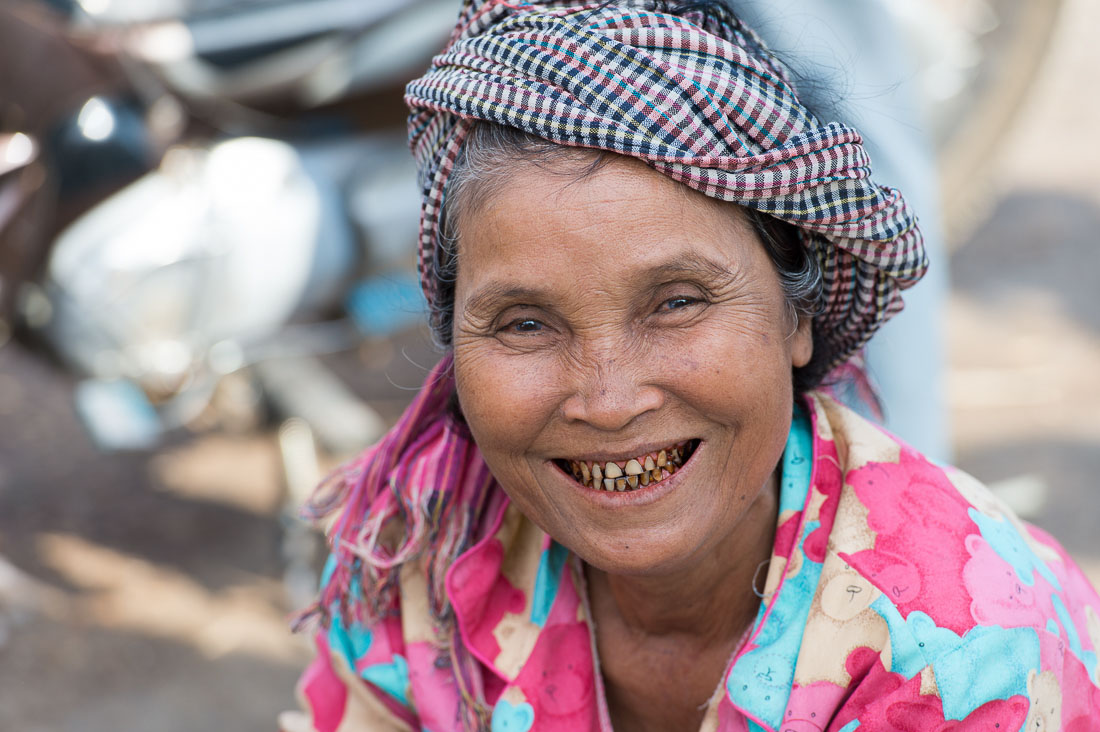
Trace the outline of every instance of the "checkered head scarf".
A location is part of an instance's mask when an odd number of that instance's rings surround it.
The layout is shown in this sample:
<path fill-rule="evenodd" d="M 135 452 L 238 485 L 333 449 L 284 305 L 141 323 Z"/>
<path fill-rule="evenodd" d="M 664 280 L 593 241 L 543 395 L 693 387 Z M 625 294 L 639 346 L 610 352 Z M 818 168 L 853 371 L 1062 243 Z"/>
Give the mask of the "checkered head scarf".
<path fill-rule="evenodd" d="M 799 100 L 786 70 L 756 35 L 728 11 L 686 12 L 682 17 L 662 12 L 658 0 L 601 3 L 590 0 L 469 0 L 447 48 L 434 59 L 427 74 L 407 86 L 410 144 L 421 174 L 422 201 L 419 261 L 422 284 L 430 305 L 436 303 L 435 263 L 442 246 L 440 213 L 451 172 L 469 130 L 480 120 L 513 127 L 562 145 L 603 150 L 638 158 L 663 174 L 713 198 L 740 204 L 794 224 L 822 267 L 826 307 L 818 327 L 837 355 L 834 367 L 858 350 L 881 324 L 902 307 L 900 291 L 921 278 L 928 265 L 916 220 L 898 191 L 872 182 L 869 158 L 858 132 L 840 123 L 819 121 Z"/>

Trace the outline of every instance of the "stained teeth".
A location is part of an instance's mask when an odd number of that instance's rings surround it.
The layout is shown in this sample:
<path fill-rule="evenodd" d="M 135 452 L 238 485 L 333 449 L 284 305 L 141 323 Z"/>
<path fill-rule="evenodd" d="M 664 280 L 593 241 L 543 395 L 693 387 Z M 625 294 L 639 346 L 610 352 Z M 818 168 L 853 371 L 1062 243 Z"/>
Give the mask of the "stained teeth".
<path fill-rule="evenodd" d="M 624 465 L 611 460 L 601 464 L 569 460 L 564 466 L 574 477 L 578 483 L 591 488 L 614 492 L 630 491 L 666 479 L 682 468 L 688 452 L 689 445 L 680 445 L 640 457 L 627 460 Z"/>

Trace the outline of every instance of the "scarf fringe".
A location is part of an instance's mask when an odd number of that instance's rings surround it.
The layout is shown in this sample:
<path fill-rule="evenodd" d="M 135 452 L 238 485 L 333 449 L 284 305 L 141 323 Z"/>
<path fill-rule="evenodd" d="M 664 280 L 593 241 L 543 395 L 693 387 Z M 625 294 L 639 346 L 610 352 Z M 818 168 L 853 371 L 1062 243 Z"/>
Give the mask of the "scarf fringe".
<path fill-rule="evenodd" d="M 400 574 L 405 566 L 422 561 L 427 577 L 429 607 L 443 657 L 449 655 L 462 701 L 460 712 L 466 730 L 487 729 L 489 713 L 475 660 L 454 641 L 455 621 L 445 588 L 446 571 L 473 543 L 495 482 L 471 438 L 449 413 L 448 407 L 454 388 L 451 356 L 447 356 L 433 369 L 419 393 L 397 423 L 380 442 L 326 477 L 302 511 L 305 518 L 317 525 L 333 520 L 327 536 L 335 566 L 320 590 L 318 600 L 294 620 L 296 630 L 316 618 L 326 626 L 334 616 L 345 624 L 374 625 L 397 610 Z"/>

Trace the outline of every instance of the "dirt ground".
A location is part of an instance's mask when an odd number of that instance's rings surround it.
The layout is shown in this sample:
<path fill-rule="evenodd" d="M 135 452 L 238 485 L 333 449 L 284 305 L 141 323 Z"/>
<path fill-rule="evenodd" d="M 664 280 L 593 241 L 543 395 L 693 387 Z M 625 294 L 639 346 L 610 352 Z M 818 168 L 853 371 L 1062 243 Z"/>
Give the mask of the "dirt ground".
<path fill-rule="evenodd" d="M 153 455 L 104 456 L 92 446 L 73 414 L 70 379 L 16 346 L 0 348 L 0 558 L 0 609 L 0 732 L 189 731 L 199 729 L 272 730 L 276 713 L 293 705 L 293 684 L 309 653 L 302 641 L 289 635 L 280 544 L 281 471 L 273 435 L 210 435 L 179 442 Z M 1068 0 L 1050 56 L 1046 59 L 1029 103 L 1003 147 L 987 199 L 975 210 L 973 231 L 954 247 L 949 315 L 949 397 L 958 464 L 984 480 L 994 481 L 1031 519 L 1058 536 L 1100 583 L 1100 504 L 1096 476 L 1100 474 L 1100 152 L 1094 136 L 1100 127 L 1100 51 L 1090 30 L 1100 26 L 1100 6 L 1088 0 Z M 390 415 L 405 393 L 391 384 L 415 386 L 423 370 L 396 348 L 366 367 L 350 355 L 335 365 Z M 428 359 L 425 342 L 414 338 L 414 361 Z"/>

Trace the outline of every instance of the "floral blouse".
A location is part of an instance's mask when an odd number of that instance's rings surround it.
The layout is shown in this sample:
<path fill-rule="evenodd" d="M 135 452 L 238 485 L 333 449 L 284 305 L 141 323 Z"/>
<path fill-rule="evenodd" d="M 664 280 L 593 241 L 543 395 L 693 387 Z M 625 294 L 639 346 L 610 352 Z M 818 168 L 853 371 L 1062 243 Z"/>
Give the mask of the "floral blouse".
<path fill-rule="evenodd" d="M 933 464 L 888 434 L 822 395 L 812 395 L 794 417 L 783 460 L 778 525 L 763 598 L 754 626 L 726 670 L 708 706 L 701 730 L 794 732 L 1026 730 L 1030 732 L 1100 730 L 1100 597 L 1052 537 L 1022 522 L 971 476 Z M 580 561 L 505 502 L 485 536 L 450 567 L 446 585 L 459 627 L 456 638 L 480 661 L 493 732 L 610 731 Z M 280 720 L 284 732 L 376 730 L 457 731 L 457 694 L 449 663 L 437 663 L 424 575 L 408 568 L 402 575 L 400 613 L 373 627 L 344 626 L 335 621 L 316 636 L 318 654 L 298 685 L 303 712 L 284 714 Z"/>

